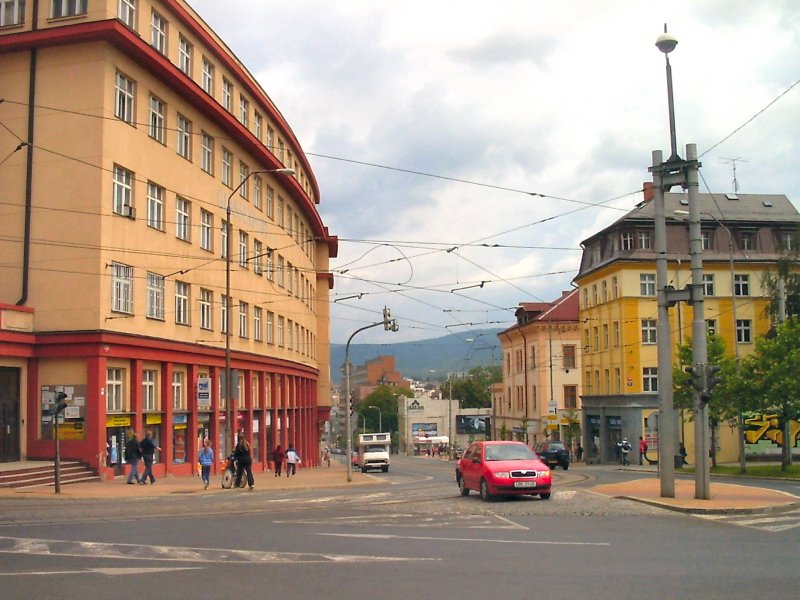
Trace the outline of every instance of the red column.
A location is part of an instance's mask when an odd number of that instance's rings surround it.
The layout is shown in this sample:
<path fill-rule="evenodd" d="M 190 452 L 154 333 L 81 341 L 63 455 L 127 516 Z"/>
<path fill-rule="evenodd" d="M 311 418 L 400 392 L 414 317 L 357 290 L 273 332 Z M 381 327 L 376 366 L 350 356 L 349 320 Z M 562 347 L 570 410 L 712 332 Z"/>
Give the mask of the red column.
<path fill-rule="evenodd" d="M 218 467 L 225 458 L 224 453 L 224 445 L 220 445 L 220 434 L 221 430 L 220 423 L 220 414 L 219 405 L 220 401 L 219 386 L 219 367 L 211 367 L 209 370 L 209 376 L 211 380 L 211 413 L 209 425 L 209 435 L 210 443 L 215 453 L 215 460 L 212 472 L 217 473 L 222 470 Z"/>
<path fill-rule="evenodd" d="M 164 474 L 171 472 L 172 459 L 173 455 L 173 408 L 172 387 L 173 365 L 171 362 L 162 363 L 161 374 L 161 405 L 163 417 L 160 429 L 161 434 L 157 441 L 158 444 L 161 449 L 160 456 L 161 464 L 158 469 L 159 475 Z"/>
<path fill-rule="evenodd" d="M 86 439 L 90 446 L 89 464 L 94 468 L 99 468 L 104 465 L 103 457 L 106 451 L 106 400 L 105 393 L 107 360 L 103 357 L 96 356 L 87 358 L 86 366 L 87 370 L 86 426 Z"/>
<path fill-rule="evenodd" d="M 196 466 L 198 461 L 199 451 L 197 435 L 197 431 L 199 426 L 198 411 L 197 386 L 197 381 L 199 374 L 199 370 L 196 364 L 191 364 L 187 366 L 187 407 L 189 411 L 186 436 L 186 443 L 188 447 L 187 461 L 192 467 L 192 473 L 196 472 Z"/>
<path fill-rule="evenodd" d="M 31 453 L 31 449 L 33 442 L 40 439 L 39 423 L 41 418 L 40 414 L 41 406 L 41 400 L 39 388 L 38 367 L 38 361 L 34 358 L 27 359 L 27 401 L 26 410 L 23 415 L 27 422 L 26 426 L 27 432 L 27 448 L 21 448 L 21 459 L 27 459 Z M 92 465 L 94 468 L 98 465 Z"/>

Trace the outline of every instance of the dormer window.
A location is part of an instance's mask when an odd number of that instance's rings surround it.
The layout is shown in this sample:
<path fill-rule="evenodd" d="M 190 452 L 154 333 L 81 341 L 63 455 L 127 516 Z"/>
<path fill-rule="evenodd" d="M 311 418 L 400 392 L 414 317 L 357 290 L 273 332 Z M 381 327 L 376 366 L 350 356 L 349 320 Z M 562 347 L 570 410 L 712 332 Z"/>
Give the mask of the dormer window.
<path fill-rule="evenodd" d="M 754 232 L 744 231 L 740 233 L 740 241 L 742 250 L 754 250 L 755 242 L 755 237 Z"/>
<path fill-rule="evenodd" d="M 633 234 L 630 232 L 624 232 L 620 234 L 620 245 L 622 250 L 633 250 L 634 246 Z"/>
<path fill-rule="evenodd" d="M 651 237 L 649 231 L 639 231 L 637 232 L 638 244 L 639 249 L 651 249 Z"/>

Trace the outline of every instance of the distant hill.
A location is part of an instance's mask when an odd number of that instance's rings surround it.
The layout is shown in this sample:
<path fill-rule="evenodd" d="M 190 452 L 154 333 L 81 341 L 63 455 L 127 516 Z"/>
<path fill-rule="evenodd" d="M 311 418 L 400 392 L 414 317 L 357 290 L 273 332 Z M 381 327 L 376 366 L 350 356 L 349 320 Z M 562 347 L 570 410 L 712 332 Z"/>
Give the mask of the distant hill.
<path fill-rule="evenodd" d="M 435 338 L 391 344 L 350 344 L 350 360 L 352 364 L 359 365 L 380 355 L 391 355 L 395 357 L 397 370 L 405 377 L 420 380 L 445 378 L 448 372 L 465 372 L 476 366 L 500 365 L 502 361 L 501 348 L 497 335 L 503 328 L 474 330 Z M 342 382 L 345 354 L 345 344 L 331 344 L 331 376 L 333 381 Z M 464 341 L 470 338 L 476 341 L 472 342 Z"/>

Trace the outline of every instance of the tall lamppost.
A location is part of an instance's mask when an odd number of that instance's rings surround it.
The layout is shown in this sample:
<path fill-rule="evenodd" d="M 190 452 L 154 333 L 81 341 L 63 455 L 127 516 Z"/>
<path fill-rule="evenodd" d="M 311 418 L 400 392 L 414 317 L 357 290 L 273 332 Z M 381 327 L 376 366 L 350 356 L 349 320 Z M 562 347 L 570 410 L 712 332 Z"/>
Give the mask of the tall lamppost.
<path fill-rule="evenodd" d="M 346 474 L 347 482 L 352 482 L 352 433 L 351 406 L 352 402 L 351 395 L 350 370 L 349 350 L 352 340 L 358 333 L 377 326 L 383 325 L 385 330 L 395 332 L 400 330 L 396 320 L 391 318 L 391 313 L 387 306 L 383 308 L 383 320 L 365 326 L 358 329 L 351 334 L 346 344 L 345 359 L 345 390 L 346 434 L 347 438 L 346 445 Z"/>
<path fill-rule="evenodd" d="M 226 269 L 225 294 L 225 384 L 226 412 L 227 426 L 229 430 L 227 440 L 230 444 L 226 456 L 233 450 L 235 437 L 235 428 L 233 420 L 233 404 L 232 400 L 233 390 L 231 364 L 231 340 L 232 320 L 231 283 L 232 235 L 233 231 L 231 221 L 231 201 L 234 196 L 252 176 L 259 174 L 279 174 L 294 175 L 296 170 L 289 168 L 279 168 L 275 169 L 254 171 L 248 173 L 232 191 L 227 198 L 226 207 L 226 234 L 225 265 Z"/>
<path fill-rule="evenodd" d="M 369 405 L 368 408 L 377 410 L 379 415 L 379 425 L 378 432 L 381 433 L 383 432 L 382 425 L 382 415 L 381 411 L 379 407 L 373 405 Z"/>

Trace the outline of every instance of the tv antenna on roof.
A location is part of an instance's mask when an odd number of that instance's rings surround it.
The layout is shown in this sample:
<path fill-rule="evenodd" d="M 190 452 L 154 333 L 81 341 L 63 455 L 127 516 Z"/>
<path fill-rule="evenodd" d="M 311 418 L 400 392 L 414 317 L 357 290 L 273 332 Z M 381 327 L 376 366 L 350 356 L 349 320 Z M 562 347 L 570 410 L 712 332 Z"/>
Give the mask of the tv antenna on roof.
<path fill-rule="evenodd" d="M 732 179 L 734 195 L 738 195 L 739 188 L 738 190 L 737 168 L 736 163 L 739 162 L 749 162 L 749 160 L 741 157 L 732 158 L 720 157 L 723 161 L 727 163 L 732 165 L 732 169 L 733 179 Z"/>

